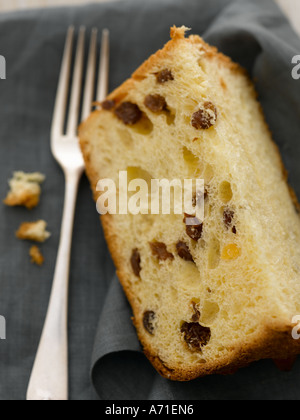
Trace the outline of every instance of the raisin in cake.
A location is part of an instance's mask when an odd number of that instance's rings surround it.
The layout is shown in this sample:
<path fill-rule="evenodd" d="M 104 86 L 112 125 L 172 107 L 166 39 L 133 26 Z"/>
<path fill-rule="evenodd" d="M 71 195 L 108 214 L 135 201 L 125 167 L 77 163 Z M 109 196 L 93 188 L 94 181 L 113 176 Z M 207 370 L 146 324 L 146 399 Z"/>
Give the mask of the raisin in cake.
<path fill-rule="evenodd" d="M 186 27 L 171 29 L 171 41 L 141 66 L 128 81 L 110 95 L 99 110 L 93 113 L 80 129 L 81 145 L 95 198 L 100 197 L 95 187 L 100 179 L 111 178 L 118 185 L 119 171 L 128 171 L 128 179 L 141 178 L 149 183 L 151 179 L 201 178 L 205 180 L 205 215 L 204 222 L 192 227 L 186 224 L 186 215 L 104 215 L 102 220 L 108 244 L 117 268 L 118 275 L 133 309 L 135 326 L 148 358 L 162 375 L 173 380 L 187 380 L 213 373 L 230 373 L 253 361 L 264 358 L 288 359 L 300 353 L 300 342 L 292 339 L 293 317 L 300 313 L 300 224 L 295 197 L 288 185 L 286 174 L 280 156 L 267 127 L 252 84 L 243 70 L 197 36 L 185 37 Z"/>

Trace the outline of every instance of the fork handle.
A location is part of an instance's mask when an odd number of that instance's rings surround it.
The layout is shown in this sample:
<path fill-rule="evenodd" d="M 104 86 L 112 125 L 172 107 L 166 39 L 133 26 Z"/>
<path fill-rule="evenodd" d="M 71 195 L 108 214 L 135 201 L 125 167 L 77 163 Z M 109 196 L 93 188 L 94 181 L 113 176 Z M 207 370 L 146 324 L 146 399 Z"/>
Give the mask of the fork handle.
<path fill-rule="evenodd" d="M 78 191 L 78 186 L 82 171 L 77 170 L 70 173 L 65 173 L 66 181 L 65 198 L 60 241 L 56 266 L 50 300 L 42 335 L 31 376 L 27 393 L 27 400 L 68 400 L 68 339 L 67 328 L 68 306 L 68 292 L 71 248 L 76 200 Z"/>

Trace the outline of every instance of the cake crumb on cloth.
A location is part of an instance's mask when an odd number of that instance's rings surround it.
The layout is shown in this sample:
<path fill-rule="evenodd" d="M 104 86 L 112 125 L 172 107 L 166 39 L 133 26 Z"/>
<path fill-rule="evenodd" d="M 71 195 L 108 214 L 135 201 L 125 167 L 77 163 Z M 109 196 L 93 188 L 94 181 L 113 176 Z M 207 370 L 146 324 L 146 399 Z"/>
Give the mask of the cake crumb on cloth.
<path fill-rule="evenodd" d="M 21 225 L 19 229 L 16 233 L 17 238 L 22 240 L 26 240 L 38 242 L 42 243 L 46 241 L 51 235 L 46 229 L 47 227 L 47 223 L 43 220 L 39 220 L 35 222 L 26 222 L 22 224 Z"/>
<path fill-rule="evenodd" d="M 37 246 L 32 246 L 30 249 L 29 256 L 30 254 L 32 264 L 37 264 L 35 265 L 41 266 L 43 265 L 45 260 L 44 261 L 44 257 L 42 254 L 40 250 Z"/>
<path fill-rule="evenodd" d="M 32 173 L 27 173 L 20 171 L 13 173 L 13 178 L 9 180 L 10 190 L 4 202 L 7 206 L 15 207 L 13 206 L 23 206 L 30 210 L 34 208 L 39 204 L 41 192 L 41 188 L 40 185 L 45 181 L 46 177 L 42 174 L 38 172 Z"/>

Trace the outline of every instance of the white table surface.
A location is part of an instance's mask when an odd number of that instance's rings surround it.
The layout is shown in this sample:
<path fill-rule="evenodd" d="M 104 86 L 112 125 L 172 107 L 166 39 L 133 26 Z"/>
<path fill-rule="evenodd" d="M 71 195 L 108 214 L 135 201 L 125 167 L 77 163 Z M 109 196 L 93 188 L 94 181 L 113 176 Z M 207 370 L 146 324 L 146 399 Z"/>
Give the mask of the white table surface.
<path fill-rule="evenodd" d="M 88 3 L 88 0 L 0 0 L 0 12 L 12 10 L 21 9 L 32 7 L 49 7 L 53 6 L 62 5 L 83 4 Z M 280 4 L 280 5 L 288 17 L 289 17 L 292 24 L 296 30 L 300 35 L 300 0 L 273 0 L 275 1 Z M 113 1 L 111 0 L 92 0 L 94 2 Z M 146 1 L 152 1 L 150 0 L 143 0 Z"/>

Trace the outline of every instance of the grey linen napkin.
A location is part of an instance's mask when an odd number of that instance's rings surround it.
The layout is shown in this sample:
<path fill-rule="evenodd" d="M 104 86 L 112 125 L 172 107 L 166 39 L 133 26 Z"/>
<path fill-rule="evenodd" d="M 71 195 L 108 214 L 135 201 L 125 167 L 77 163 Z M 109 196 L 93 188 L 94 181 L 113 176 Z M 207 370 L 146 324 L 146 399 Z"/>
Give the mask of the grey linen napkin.
<path fill-rule="evenodd" d="M 11 209 L 0 205 L 0 314 L 7 319 L 7 339 L 0 341 L 0 400 L 18 400 L 24 398 L 48 303 L 58 243 L 64 190 L 63 175 L 51 156 L 49 145 L 49 133 L 66 27 L 71 24 L 110 29 L 112 38 L 111 55 L 111 90 L 123 82 L 140 63 L 169 39 L 169 27 L 174 24 L 188 26 L 244 66 L 256 81 L 257 88 L 267 119 L 290 174 L 290 181 L 300 197 L 300 166 L 298 162 L 300 155 L 299 127 L 300 107 L 300 82 L 291 79 L 292 57 L 300 52 L 300 41 L 272 0 L 130 0 L 118 2 L 95 4 L 79 7 L 42 10 L 0 15 L 0 54 L 5 56 L 7 61 L 7 81 L 0 80 L 0 168 L 1 174 L 0 197 L 5 197 L 7 190 L 6 181 L 14 170 L 41 171 L 47 175 L 40 206 L 31 212 L 19 208 Z M 71 400 L 112 399 L 189 399 L 193 400 L 236 399 L 299 399 L 300 363 L 289 373 L 280 373 L 270 361 L 261 361 L 229 377 L 212 376 L 187 383 L 171 382 L 160 377 L 142 354 L 131 320 L 131 311 L 117 279 L 105 242 L 87 181 L 84 177 L 80 185 L 75 224 L 70 280 L 69 336 L 70 340 L 70 396 Z M 42 248 L 47 260 L 42 270 L 30 264 L 28 254 L 30 244 L 18 241 L 13 234 L 21 222 L 41 219 L 48 221 L 53 236 Z"/>

